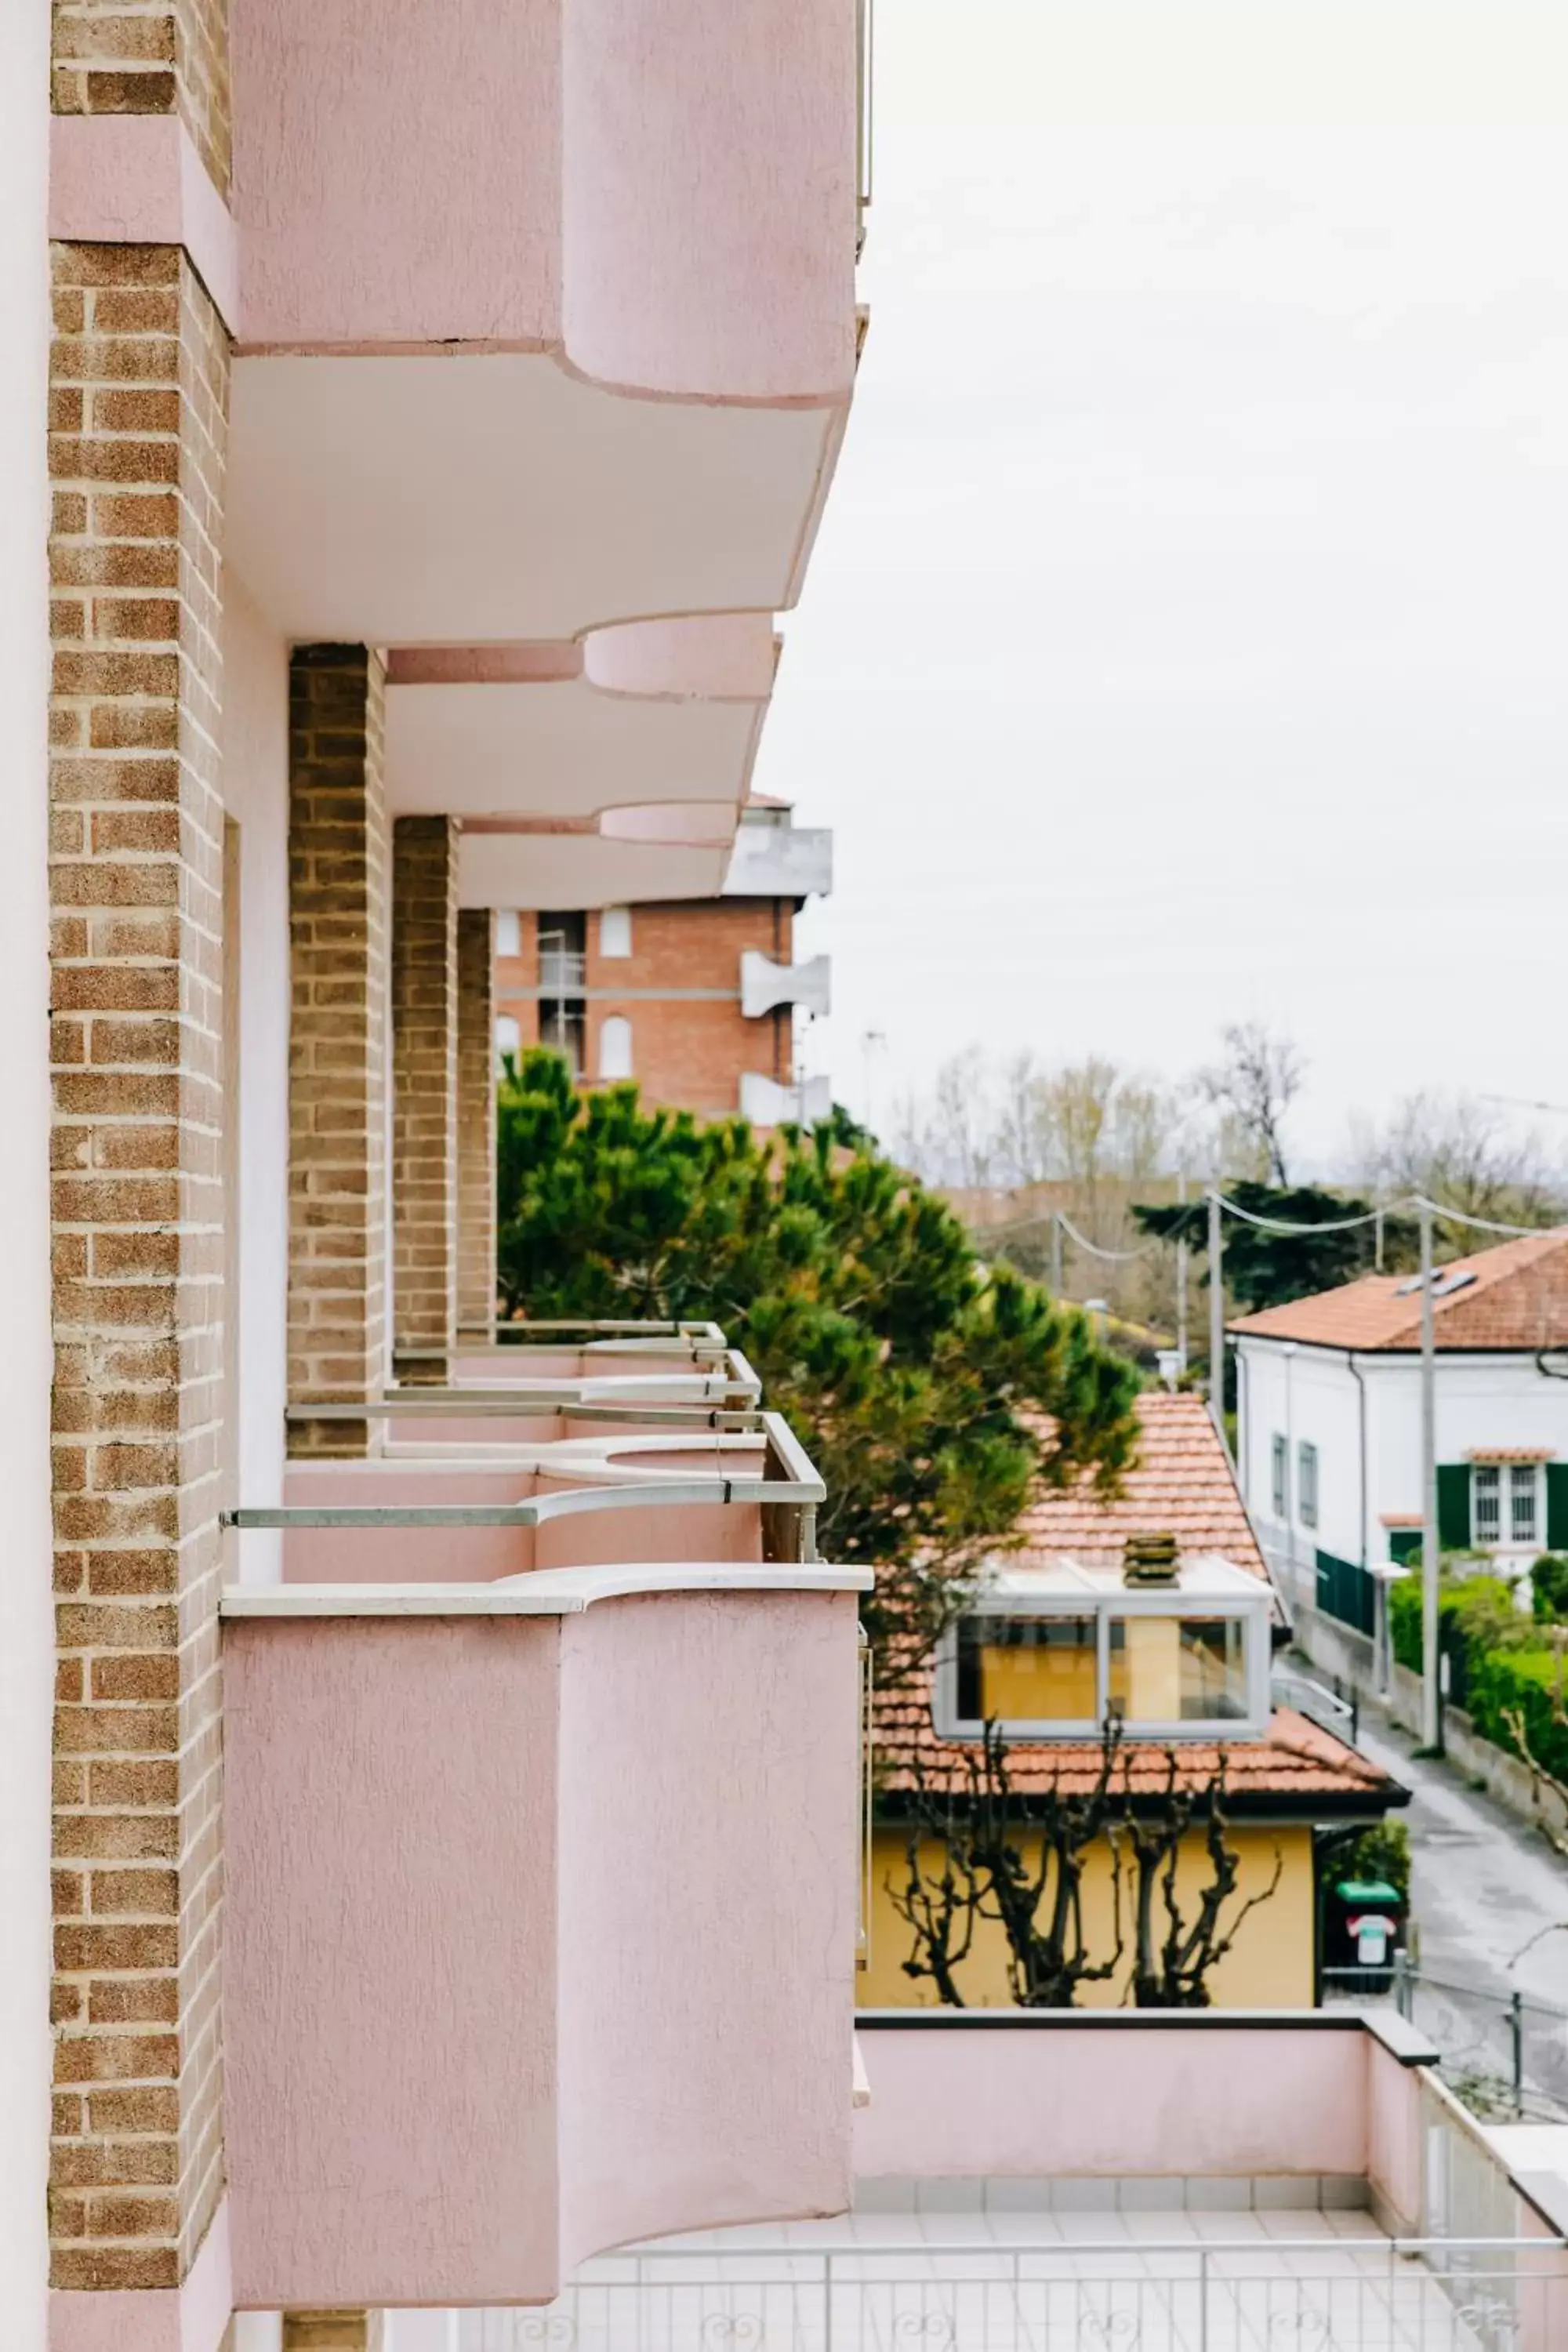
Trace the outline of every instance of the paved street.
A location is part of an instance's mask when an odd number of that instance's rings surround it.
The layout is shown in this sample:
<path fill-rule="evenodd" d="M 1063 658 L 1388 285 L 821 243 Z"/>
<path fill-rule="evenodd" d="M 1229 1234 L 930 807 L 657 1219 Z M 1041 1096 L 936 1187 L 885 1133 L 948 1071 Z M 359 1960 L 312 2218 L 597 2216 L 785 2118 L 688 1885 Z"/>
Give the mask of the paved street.
<path fill-rule="evenodd" d="M 1411 1739 L 1371 1708 L 1363 1708 L 1359 1745 L 1367 1755 L 1414 1790 L 1412 1803 L 1404 1815 L 1413 1843 L 1412 1902 L 1422 1974 L 1460 1990 L 1449 1995 L 1422 1987 L 1416 2016 L 1457 2065 L 1507 2074 L 1511 2064 L 1505 2004 L 1516 1989 L 1527 2003 L 1542 2005 L 1525 2016 L 1526 2073 L 1558 2105 L 1568 2105 L 1568 2031 L 1542 2011 L 1568 2009 L 1568 1862 L 1489 1796 L 1477 1790 L 1448 1763 L 1415 1759 Z"/>

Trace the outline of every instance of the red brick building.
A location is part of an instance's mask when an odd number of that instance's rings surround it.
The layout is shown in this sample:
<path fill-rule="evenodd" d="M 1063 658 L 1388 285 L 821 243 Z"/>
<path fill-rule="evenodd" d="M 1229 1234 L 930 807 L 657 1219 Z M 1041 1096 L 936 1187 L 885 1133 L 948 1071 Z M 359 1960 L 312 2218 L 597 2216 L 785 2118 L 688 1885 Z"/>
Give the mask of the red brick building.
<path fill-rule="evenodd" d="M 794 960 L 794 923 L 802 900 L 830 887 L 831 835 L 793 827 L 786 805 L 753 800 L 741 820 L 722 895 L 717 898 L 585 908 L 528 908 L 500 915 L 497 927 L 497 1043 L 503 1053 L 542 1041 L 561 1050 L 586 1084 L 635 1077 L 647 1102 L 716 1117 L 743 1110 L 759 1126 L 826 1112 L 826 1081 L 799 1081 L 796 1066 L 796 1019 L 828 1010 L 828 959 Z"/>

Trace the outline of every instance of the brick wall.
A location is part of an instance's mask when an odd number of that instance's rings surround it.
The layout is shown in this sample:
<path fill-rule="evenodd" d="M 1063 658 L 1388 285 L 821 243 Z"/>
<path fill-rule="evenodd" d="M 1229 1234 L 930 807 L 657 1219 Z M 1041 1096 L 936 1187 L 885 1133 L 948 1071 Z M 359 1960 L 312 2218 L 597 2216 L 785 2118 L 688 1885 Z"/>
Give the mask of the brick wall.
<path fill-rule="evenodd" d="M 291 971 L 289 1359 L 290 1402 L 359 1402 L 379 1391 L 385 1373 L 385 1180 L 386 824 L 383 767 L 384 679 L 380 660 L 362 646 L 319 646 L 297 649 L 290 663 L 289 824 Z M 294 1453 L 363 1454 L 372 1440 L 369 1421 L 291 1422 L 289 1444 Z"/>
<path fill-rule="evenodd" d="M 448 1378 L 457 1322 L 458 1114 L 458 825 L 447 815 L 401 817 L 393 827 L 392 1013 L 394 1036 L 394 1369 L 400 1378 L 441 1381 Z"/>
<path fill-rule="evenodd" d="M 758 1019 L 746 1019 L 739 1005 L 741 958 L 750 949 L 784 962 L 793 958 L 793 903 L 787 900 L 734 898 L 634 907 L 632 910 L 632 956 L 605 959 L 599 954 L 597 914 L 588 917 L 586 983 L 596 994 L 588 1001 L 585 1073 L 597 1074 L 599 1030 L 605 1018 L 618 1013 L 632 1024 L 634 1073 L 645 1102 L 718 1117 L 738 1110 L 742 1073 L 753 1070 L 787 1084 L 793 1076 L 793 1023 L 787 1006 Z M 513 992 L 537 983 L 537 915 L 524 910 L 520 919 L 521 955 L 497 963 L 497 1011 L 517 1018 L 523 1045 L 538 1041 L 538 1001 Z M 616 991 L 723 991 L 722 998 L 621 996 Z"/>
<path fill-rule="evenodd" d="M 61 2288 L 169 2287 L 184 2274 L 220 2193 L 218 1495 L 222 1429 L 222 810 L 218 793 L 219 567 L 227 381 L 226 341 L 204 291 L 177 248 L 90 246 L 52 249 L 56 336 L 51 369 L 53 710 L 51 714 L 53 1196 L 58 1641 L 53 2281 Z"/>
<path fill-rule="evenodd" d="M 180 115 L 217 188 L 226 196 L 230 184 L 231 118 L 226 0 L 53 0 L 52 110 L 56 114 Z"/>
<path fill-rule="evenodd" d="M 496 1282 L 496 1087 L 493 1034 L 494 917 L 489 910 L 463 909 L 458 919 L 458 1322 L 460 1330 L 472 1336 L 494 1337 Z"/>
<path fill-rule="evenodd" d="M 380 2352 L 384 2342 L 384 2315 L 381 2312 L 302 2310 L 283 2315 L 282 2352 Z"/>

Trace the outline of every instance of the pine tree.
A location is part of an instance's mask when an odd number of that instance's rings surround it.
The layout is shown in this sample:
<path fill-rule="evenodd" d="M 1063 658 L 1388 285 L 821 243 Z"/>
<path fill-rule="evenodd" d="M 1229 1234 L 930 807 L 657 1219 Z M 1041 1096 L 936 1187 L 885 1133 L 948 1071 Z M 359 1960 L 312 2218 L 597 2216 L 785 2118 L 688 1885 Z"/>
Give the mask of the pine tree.
<path fill-rule="evenodd" d="M 956 1613 L 986 1555 L 1011 1545 L 1020 1515 L 1036 1493 L 1087 1475 L 1110 1490 L 1134 1450 L 1136 1371 L 1097 1344 L 1086 1318 L 1006 1266 L 981 1269 L 962 1225 L 943 1203 L 842 1123 L 809 1133 L 787 1126 L 762 1143 L 739 1118 L 702 1124 L 688 1114 L 644 1109 L 629 1083 L 579 1096 L 560 1056 L 537 1048 L 510 1066 L 499 1099 L 500 1288 L 510 1312 L 535 1317 L 716 1320 L 763 1377 L 767 1402 L 789 1418 L 828 1486 L 818 1533 L 825 1558 L 878 1569 L 863 1613 L 884 1677 L 912 1671 Z"/>

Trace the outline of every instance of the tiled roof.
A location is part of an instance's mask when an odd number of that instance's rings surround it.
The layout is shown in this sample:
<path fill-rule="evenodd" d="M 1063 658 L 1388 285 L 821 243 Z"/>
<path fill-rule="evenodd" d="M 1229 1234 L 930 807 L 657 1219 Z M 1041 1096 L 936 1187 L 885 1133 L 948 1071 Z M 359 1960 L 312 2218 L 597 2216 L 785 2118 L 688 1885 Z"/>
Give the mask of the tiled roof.
<path fill-rule="evenodd" d="M 1263 1579 L 1268 1573 L 1221 1441 L 1203 1400 L 1192 1393 L 1149 1391 L 1135 1400 L 1140 1433 L 1136 1462 L 1123 1475 L 1119 1496 L 1103 1499 L 1087 1479 L 1034 1503 L 1020 1522 L 1026 1540 L 1022 1552 L 1007 1554 L 1010 1564 L 1068 1556 L 1089 1561 L 1121 1559 L 1124 1541 L 1132 1534 L 1171 1530 L 1184 1557 L 1218 1554 Z"/>
<path fill-rule="evenodd" d="M 1354 1749 L 1299 1713 L 1284 1709 L 1275 1712 L 1267 1737 L 1224 1743 L 1228 1800 L 1240 1810 L 1263 1810 L 1270 1800 L 1321 1801 L 1324 1816 L 1331 1815 L 1335 1799 L 1364 1811 L 1368 1801 L 1388 1805 L 1405 1801 L 1403 1787 Z M 877 1704 L 875 1736 L 879 1785 L 889 1797 L 914 1785 L 914 1758 L 926 1788 L 966 1785 L 965 1763 L 979 1743 L 942 1740 L 931 1722 L 929 1687 L 916 1685 L 884 1693 Z M 1102 1760 L 1100 1742 L 1021 1741 L 1008 1743 L 1006 1764 L 1010 1785 L 1022 1795 L 1055 1787 L 1067 1795 L 1089 1792 L 1097 1781 Z M 1221 1745 L 1205 1741 L 1128 1743 L 1117 1769 L 1117 1786 L 1152 1796 L 1165 1790 L 1170 1752 L 1178 1758 L 1178 1788 L 1205 1789 L 1219 1767 Z"/>
<path fill-rule="evenodd" d="M 1568 1346 L 1568 1228 L 1559 1227 L 1498 1244 L 1439 1268 L 1433 1300 L 1435 1345 L 1439 1349 L 1527 1351 Z M 1410 1351 L 1420 1345 L 1421 1297 L 1407 1276 L 1369 1276 L 1343 1286 L 1234 1320 L 1227 1328 L 1239 1335 L 1359 1350 Z M 1459 1275 L 1472 1278 L 1448 1289 Z"/>

